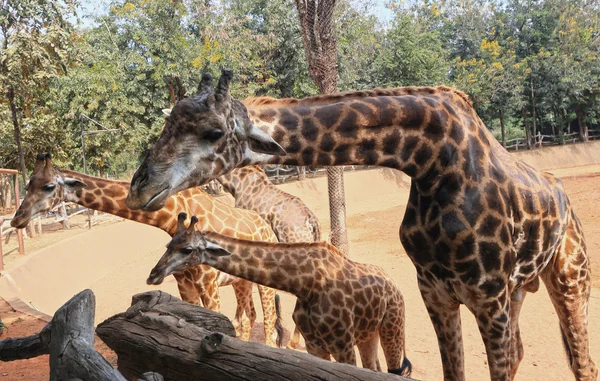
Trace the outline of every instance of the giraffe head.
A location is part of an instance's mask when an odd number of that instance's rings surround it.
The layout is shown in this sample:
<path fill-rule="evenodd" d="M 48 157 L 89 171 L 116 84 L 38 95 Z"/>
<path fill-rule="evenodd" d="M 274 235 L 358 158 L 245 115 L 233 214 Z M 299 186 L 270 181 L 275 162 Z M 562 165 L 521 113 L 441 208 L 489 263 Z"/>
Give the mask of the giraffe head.
<path fill-rule="evenodd" d="M 250 121 L 246 107 L 240 102 L 231 98 L 229 87 L 233 72 L 224 69 L 216 87 L 212 89 L 212 79 L 210 75 L 203 75 L 197 96 L 180 99 L 168 113 L 165 125 L 158 139 L 150 149 L 132 179 L 127 204 L 132 209 L 158 210 L 164 205 L 169 196 L 187 188 L 202 185 L 210 180 L 230 171 L 237 165 L 248 157 L 248 150 L 270 154 L 284 154 L 285 152 L 270 136 L 258 128 Z"/>
<path fill-rule="evenodd" d="M 166 251 L 152 270 L 147 280 L 147 284 L 152 285 L 158 285 L 162 283 L 165 277 L 174 273 L 180 273 L 187 269 L 197 266 L 206 262 L 208 258 L 218 256 L 225 256 L 231 254 L 219 246 L 205 239 L 201 232 L 195 230 L 195 225 L 198 221 L 197 217 L 193 216 L 188 227 L 184 226 L 187 218 L 187 213 L 183 212 L 178 215 L 178 224 L 177 229 L 172 239 L 167 245 Z"/>
<path fill-rule="evenodd" d="M 22 228 L 26 227 L 30 220 L 38 214 L 47 213 L 60 203 L 66 199 L 69 192 L 73 192 L 86 186 L 79 180 L 66 177 L 58 170 L 53 167 L 51 156 L 50 154 L 39 154 L 33 171 L 26 187 L 26 195 L 24 200 L 11 222 L 11 226 L 18 228 Z"/>

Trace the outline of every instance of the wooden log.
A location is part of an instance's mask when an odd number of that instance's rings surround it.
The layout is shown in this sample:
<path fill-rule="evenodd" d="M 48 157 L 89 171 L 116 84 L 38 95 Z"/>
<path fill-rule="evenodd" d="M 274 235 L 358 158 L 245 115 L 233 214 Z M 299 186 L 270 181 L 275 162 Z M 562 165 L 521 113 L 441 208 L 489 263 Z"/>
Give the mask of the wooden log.
<path fill-rule="evenodd" d="M 94 328 L 95 298 L 91 290 L 84 290 L 76 295 L 57 310 L 53 318 L 39 334 L 24 338 L 16 339 L 7 339 L 0 342 L 0 360 L 7 361 L 30 358 L 45 354 L 50 354 L 50 381 L 67 380 L 114 381 L 125 381 L 124 377 L 106 360 L 93 348 L 94 338 Z"/>
<path fill-rule="evenodd" d="M 219 332 L 232 337 L 236 336 L 235 330 L 230 320 L 224 315 L 202 307 L 185 302 L 178 298 L 162 291 L 156 290 L 133 295 L 132 299 L 131 306 L 125 313 L 130 317 L 141 312 L 147 312 L 152 311 L 161 314 L 170 315 L 181 319 L 190 324 L 203 328 L 212 332 Z"/>
<path fill-rule="evenodd" d="M 11 361 L 31 358 L 50 353 L 49 351 L 50 335 L 50 322 L 38 334 L 22 338 L 10 338 L 0 341 L 0 361 Z"/>
<path fill-rule="evenodd" d="M 142 375 L 142 378 L 138 379 L 138 381 L 164 381 L 164 379 L 160 374 L 153 372 L 147 372 Z"/>
<path fill-rule="evenodd" d="M 292 350 L 271 348 L 258 343 L 245 342 L 221 333 L 210 332 L 196 324 L 191 324 L 175 313 L 164 313 L 152 308 L 143 308 L 143 302 L 136 301 L 134 296 L 134 304 L 127 312 L 116 315 L 99 324 L 95 332 L 118 356 L 118 369 L 128 379 L 138 379 L 147 371 L 158 372 L 166 380 L 205 380 L 224 381 L 228 380 L 302 381 L 321 380 L 338 381 L 372 380 L 377 381 L 392 380 L 399 381 L 408 379 L 396 375 L 368 370 L 345 364 L 329 362 L 301 352 Z M 202 307 L 190 305 L 194 310 Z"/>
<path fill-rule="evenodd" d="M 57 310 L 51 322 L 50 363 L 50 381 L 77 379 L 94 381 L 125 380 L 122 375 L 105 359 L 93 348 L 94 340 L 95 297 L 92 291 L 88 289 L 79 293 Z"/>

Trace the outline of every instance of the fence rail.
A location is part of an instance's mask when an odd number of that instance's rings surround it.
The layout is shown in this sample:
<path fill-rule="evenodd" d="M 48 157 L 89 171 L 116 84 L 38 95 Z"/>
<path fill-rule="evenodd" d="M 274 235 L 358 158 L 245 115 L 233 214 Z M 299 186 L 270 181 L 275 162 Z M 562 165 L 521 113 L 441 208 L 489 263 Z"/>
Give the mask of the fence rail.
<path fill-rule="evenodd" d="M 578 131 L 573 133 L 560 135 L 543 135 L 539 133 L 532 138 L 531 146 L 534 148 L 566 144 L 571 144 L 583 141 Z M 510 151 L 516 151 L 522 149 L 528 149 L 527 139 L 521 137 L 519 138 L 511 139 L 506 141 L 505 148 Z M 590 129 L 588 132 L 588 140 L 593 140 L 600 139 L 600 129 Z"/>

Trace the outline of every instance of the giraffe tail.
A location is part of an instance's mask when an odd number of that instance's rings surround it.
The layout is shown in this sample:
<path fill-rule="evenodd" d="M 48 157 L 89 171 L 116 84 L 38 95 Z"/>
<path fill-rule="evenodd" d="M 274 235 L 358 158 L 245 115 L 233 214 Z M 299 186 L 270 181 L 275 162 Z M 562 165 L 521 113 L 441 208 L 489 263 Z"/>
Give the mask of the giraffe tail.
<path fill-rule="evenodd" d="M 563 329 L 561 325 L 560 328 L 561 336 L 564 348 L 567 356 L 569 368 L 572 370 L 573 369 L 572 367 L 574 359 L 570 348 L 568 343 L 567 338 Z"/>
<path fill-rule="evenodd" d="M 404 359 L 402 363 L 400 368 L 396 369 L 388 370 L 388 373 L 390 373 L 398 375 L 405 377 L 409 377 L 411 375 L 412 371 L 412 365 L 410 361 L 409 361 L 407 357 L 404 357 Z"/>
<path fill-rule="evenodd" d="M 276 342 L 277 347 L 281 348 L 283 344 L 284 329 L 281 316 L 281 305 L 280 298 L 279 294 L 275 294 L 275 304 L 276 316 L 275 329 L 277 333 L 277 337 Z"/>

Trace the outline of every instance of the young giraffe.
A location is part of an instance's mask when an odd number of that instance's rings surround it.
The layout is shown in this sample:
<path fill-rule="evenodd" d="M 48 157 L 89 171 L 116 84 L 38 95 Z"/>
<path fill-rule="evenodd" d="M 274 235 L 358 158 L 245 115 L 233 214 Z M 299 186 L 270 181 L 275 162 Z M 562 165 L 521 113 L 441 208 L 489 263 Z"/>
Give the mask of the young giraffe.
<path fill-rule="evenodd" d="M 305 339 L 307 351 L 311 354 L 327 360 L 332 356 L 338 362 L 356 365 L 354 346 L 358 348 L 364 368 L 381 371 L 377 353 L 380 340 L 388 366 L 388 372 L 408 376 L 411 371 L 410 361 L 405 357 L 404 322 L 404 300 L 400 290 L 383 270 L 376 266 L 353 262 L 327 242 L 311 243 L 277 243 L 255 242 L 230 238 L 211 232 L 200 232 L 193 228 L 198 219 L 193 216 L 188 229 L 183 225 L 188 215 L 180 213 L 178 231 L 167 246 L 167 251 L 152 270 L 148 279 L 147 284 L 159 284 L 173 271 L 179 271 L 200 264 L 206 264 L 248 280 L 294 294 L 297 298 L 293 318 Z"/>
<path fill-rule="evenodd" d="M 376 165 L 401 170 L 412 178 L 410 196 L 400 231 L 401 242 L 416 268 L 418 284 L 437 335 L 446 380 L 464 380 L 464 362 L 459 304 L 465 304 L 475 316 L 486 348 L 491 380 L 508 380 L 514 378 L 523 353 L 518 323 L 519 313 L 526 290 L 536 290 L 539 277 L 544 281 L 557 313 L 571 368 L 577 380 L 596 380 L 598 371 L 590 356 L 587 318 L 591 284 L 588 258 L 581 225 L 573 210 L 560 180 L 550 174 L 539 172 L 510 154 L 499 144 L 480 119 L 465 93 L 446 87 L 412 87 L 351 92 L 295 100 L 251 99 L 244 104 L 231 98 L 229 93 L 230 71 L 224 71 L 214 92 L 209 76 L 204 76 L 198 96 L 181 100 L 174 106 L 164 129 L 133 178 L 127 201 L 131 208 L 156 207 L 170 193 L 205 182 L 247 164 L 330 165 Z"/>
<path fill-rule="evenodd" d="M 170 198 L 163 208 L 155 212 L 132 210 L 125 205 L 125 197 L 129 184 L 125 182 L 97 178 L 67 170 L 59 170 L 53 167 L 50 155 L 40 154 L 37 159 L 35 167 L 27 187 L 26 197 L 11 223 L 13 227 L 24 228 L 33 216 L 40 213 L 47 213 L 62 201 L 73 202 L 88 208 L 112 214 L 134 221 L 157 227 L 173 236 L 177 227 L 177 214 L 182 211 L 201 215 L 199 228 L 219 232 L 223 234 L 245 239 L 276 242 L 276 238 L 271 228 L 254 212 L 231 207 L 216 200 L 198 188 L 192 188 L 179 193 Z M 250 332 L 256 318 L 256 314 L 252 297 L 252 283 L 242 279 L 236 278 L 205 265 L 200 265 L 174 274 L 182 300 L 198 305 L 200 299 L 205 307 L 220 312 L 220 299 L 217 287 L 233 285 L 237 302 L 236 316 L 233 322 L 239 336 L 244 340 L 249 340 Z M 259 291 L 264 312 L 266 343 L 273 346 L 282 339 L 281 319 L 276 316 L 275 290 L 259 285 Z"/>
<path fill-rule="evenodd" d="M 279 241 L 283 243 L 316 242 L 321 240 L 320 224 L 317 218 L 301 199 L 285 192 L 273 185 L 262 168 L 258 166 L 250 166 L 237 169 L 216 179 L 223 187 L 223 189 L 234 197 L 236 207 L 256 211 L 272 228 Z M 287 347 L 295 349 L 300 341 L 300 333 L 297 326 Z"/>

